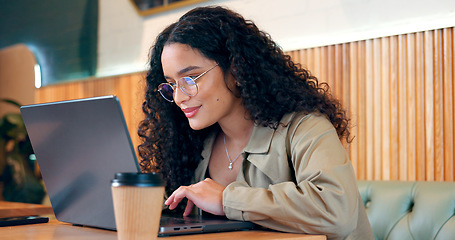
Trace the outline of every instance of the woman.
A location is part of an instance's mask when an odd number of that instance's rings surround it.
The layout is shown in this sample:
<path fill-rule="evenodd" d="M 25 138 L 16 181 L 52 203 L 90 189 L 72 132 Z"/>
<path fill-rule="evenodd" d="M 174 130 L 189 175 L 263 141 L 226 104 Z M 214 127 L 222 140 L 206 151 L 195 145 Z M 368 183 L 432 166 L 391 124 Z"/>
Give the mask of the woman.
<path fill-rule="evenodd" d="M 185 206 L 184 215 L 188 215 L 195 205 L 207 213 L 225 216 L 230 219 L 252 221 L 262 226 L 281 231 L 317 234 L 324 234 L 333 239 L 372 239 L 372 233 L 358 191 L 352 166 L 339 139 L 349 139 L 348 119 L 336 100 L 330 98 L 327 85 L 321 84 L 308 71 L 293 63 L 272 40 L 253 23 L 234 12 L 220 7 L 203 7 L 192 10 L 164 30 L 158 37 L 150 55 L 150 69 L 147 75 L 147 88 L 143 108 L 146 118 L 140 123 L 139 134 L 143 141 L 139 148 L 142 170 L 147 171 L 160 171 L 166 180 L 168 197 L 165 203 L 171 210 L 181 206 Z"/>

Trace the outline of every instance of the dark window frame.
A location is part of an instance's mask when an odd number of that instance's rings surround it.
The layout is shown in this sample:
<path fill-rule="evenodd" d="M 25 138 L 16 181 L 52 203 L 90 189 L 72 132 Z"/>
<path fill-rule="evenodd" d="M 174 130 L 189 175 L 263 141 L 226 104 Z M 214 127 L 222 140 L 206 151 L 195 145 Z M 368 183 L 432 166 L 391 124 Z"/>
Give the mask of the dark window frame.
<path fill-rule="evenodd" d="M 209 1 L 207 0 L 179 0 L 175 2 L 170 2 L 169 4 L 169 0 L 161 0 L 162 4 L 158 6 L 145 7 L 141 7 L 137 6 L 142 2 L 148 2 L 153 0 L 130 0 L 131 4 L 132 3 L 139 15 L 143 16 L 147 16 L 168 11 L 179 8 L 199 3 Z"/>

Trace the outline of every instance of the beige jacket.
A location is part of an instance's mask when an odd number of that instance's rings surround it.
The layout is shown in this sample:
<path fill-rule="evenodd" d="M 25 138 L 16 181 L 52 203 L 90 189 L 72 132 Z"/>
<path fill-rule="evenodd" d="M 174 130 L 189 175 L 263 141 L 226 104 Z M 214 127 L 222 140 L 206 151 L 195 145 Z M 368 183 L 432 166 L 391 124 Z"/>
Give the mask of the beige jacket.
<path fill-rule="evenodd" d="M 257 224 L 268 228 L 286 232 L 316 234 L 324 234 L 330 239 L 374 239 L 358 190 L 353 168 L 332 124 L 324 116 L 297 114 L 286 114 L 277 130 L 264 127 L 255 126 L 249 141 L 244 150 L 243 166 L 239 172 L 236 181 L 228 185 L 223 193 L 223 200 L 224 212 L 229 219 L 251 221 Z M 196 170 L 194 182 L 202 181 L 205 177 L 209 159 L 216 134 L 212 134 L 206 141 L 202 155 L 203 159 Z"/>

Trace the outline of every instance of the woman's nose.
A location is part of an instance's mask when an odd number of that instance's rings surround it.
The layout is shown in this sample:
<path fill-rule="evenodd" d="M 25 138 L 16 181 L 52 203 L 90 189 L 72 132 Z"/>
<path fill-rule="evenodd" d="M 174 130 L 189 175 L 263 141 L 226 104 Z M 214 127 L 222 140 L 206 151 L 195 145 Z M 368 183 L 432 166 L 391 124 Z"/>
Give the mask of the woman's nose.
<path fill-rule="evenodd" d="M 179 87 L 176 87 L 174 91 L 173 97 L 176 104 L 178 105 L 183 102 L 188 100 L 191 97 L 189 96 L 182 91 Z"/>

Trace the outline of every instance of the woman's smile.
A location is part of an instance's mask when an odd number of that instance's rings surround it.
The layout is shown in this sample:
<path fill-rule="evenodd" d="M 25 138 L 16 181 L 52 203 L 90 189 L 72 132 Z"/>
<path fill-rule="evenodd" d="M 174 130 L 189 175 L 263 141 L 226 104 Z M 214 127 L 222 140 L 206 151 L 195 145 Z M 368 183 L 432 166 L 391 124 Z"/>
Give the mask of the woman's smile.
<path fill-rule="evenodd" d="M 196 115 L 199 110 L 201 106 L 197 106 L 199 107 L 195 107 L 183 108 L 181 109 L 184 113 L 187 118 L 190 118 Z"/>

